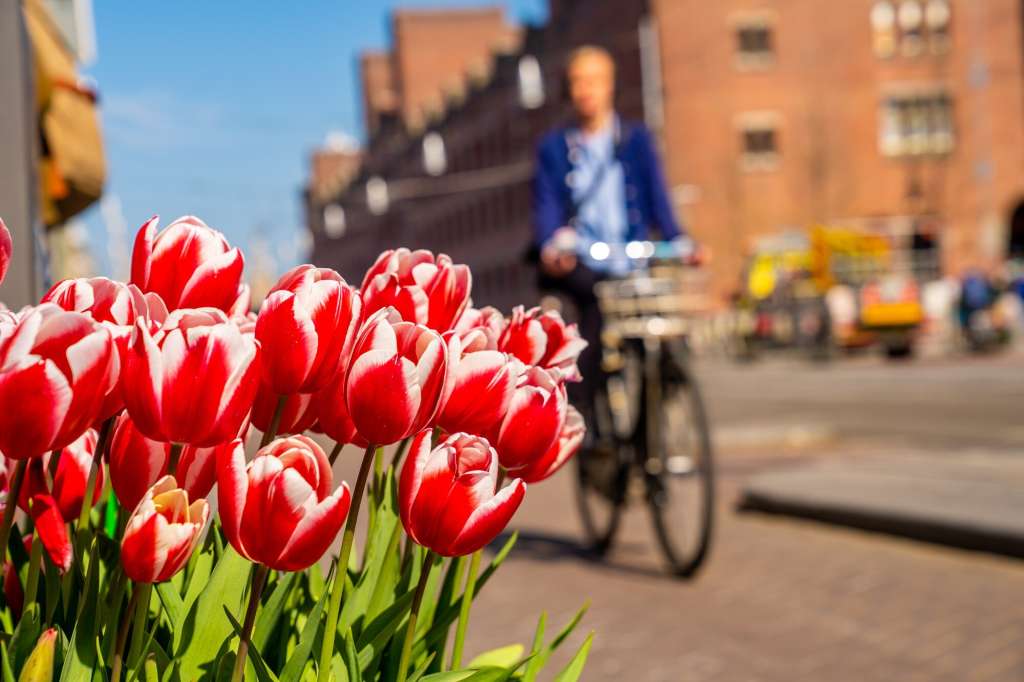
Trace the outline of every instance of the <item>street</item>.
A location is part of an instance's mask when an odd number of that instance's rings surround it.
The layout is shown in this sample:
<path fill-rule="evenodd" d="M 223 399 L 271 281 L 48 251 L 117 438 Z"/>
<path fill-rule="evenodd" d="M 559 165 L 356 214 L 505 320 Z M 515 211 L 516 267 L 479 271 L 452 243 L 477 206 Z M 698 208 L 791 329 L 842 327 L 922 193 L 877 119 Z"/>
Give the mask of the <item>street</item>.
<path fill-rule="evenodd" d="M 719 477 L 718 524 L 710 560 L 694 582 L 681 582 L 664 577 L 644 508 L 633 506 L 609 558 L 599 563 L 581 550 L 571 468 L 532 488 L 513 525 L 521 533 L 519 545 L 474 607 L 469 654 L 513 641 L 529 644 L 537 614 L 550 610 L 549 633 L 557 630 L 588 598 L 592 604 L 579 631 L 558 654 L 563 661 L 591 629 L 597 633 L 584 680 L 670 681 L 873 680 L 1024 680 L 1024 562 L 811 522 L 736 510 L 736 498 L 746 476 L 808 458 L 851 457 L 907 450 L 946 458 L 970 451 L 1009 457 L 1024 456 L 1024 360 L 1018 355 L 895 363 L 863 357 L 818 366 L 789 359 L 771 359 L 747 367 L 709 360 L 698 365 L 716 434 Z"/>

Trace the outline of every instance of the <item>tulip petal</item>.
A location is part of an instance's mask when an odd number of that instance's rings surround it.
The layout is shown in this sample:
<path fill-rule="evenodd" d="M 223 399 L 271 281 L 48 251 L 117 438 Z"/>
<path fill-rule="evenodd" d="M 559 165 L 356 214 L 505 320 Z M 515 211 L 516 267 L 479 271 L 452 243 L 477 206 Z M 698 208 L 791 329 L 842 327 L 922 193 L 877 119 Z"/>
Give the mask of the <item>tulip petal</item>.
<path fill-rule="evenodd" d="M 312 369 L 316 359 L 319 339 L 317 330 L 307 308 L 299 303 L 298 297 L 290 291 L 275 291 L 267 298 L 263 305 L 256 323 L 255 335 L 265 353 L 265 360 L 262 364 L 264 380 L 276 394 L 285 395 L 297 393 Z"/>
<path fill-rule="evenodd" d="M 122 379 L 123 394 L 127 410 L 136 426 L 143 434 L 152 439 L 164 441 L 168 440 L 163 433 L 162 419 L 163 371 L 163 354 L 150 334 L 145 321 L 137 319 Z"/>
<path fill-rule="evenodd" d="M 432 429 L 427 428 L 419 432 L 411 443 L 405 465 L 403 467 L 399 484 L 399 506 L 400 516 L 404 526 L 412 533 L 414 527 L 412 521 L 412 509 L 419 492 L 422 483 L 423 473 L 426 467 L 431 450 Z"/>
<path fill-rule="evenodd" d="M 137 234 L 133 249 L 131 268 L 131 282 L 143 290 L 147 290 L 150 276 L 153 246 L 159 220 L 159 216 L 153 216 L 142 225 Z"/>
<path fill-rule="evenodd" d="M 4 279 L 10 262 L 12 250 L 12 241 L 10 232 L 4 223 L 0 218 L 0 284 Z"/>
<path fill-rule="evenodd" d="M 64 375 L 52 362 L 29 356 L 19 364 L 0 374 L 0 405 L 5 406 L 0 412 L 0 451 L 12 459 L 23 459 L 38 455 L 52 448 L 54 440 L 59 433 L 72 401 L 72 389 Z"/>
<path fill-rule="evenodd" d="M 295 527 L 288 543 L 281 552 L 276 569 L 292 571 L 303 570 L 316 562 L 322 557 L 341 530 L 350 508 L 351 497 L 348 485 L 343 482 L 334 493 L 320 501 L 316 506 L 308 510 Z"/>
<path fill-rule="evenodd" d="M 216 452 L 217 462 L 218 510 L 225 535 L 232 546 L 243 556 L 250 559 L 252 558 L 242 543 L 241 532 L 241 523 L 248 496 L 249 482 L 246 469 L 244 443 L 240 438 L 218 447 Z"/>
<path fill-rule="evenodd" d="M 346 400 L 351 418 L 359 433 L 371 443 L 383 445 L 394 443 L 408 435 L 413 430 L 415 418 L 420 407 L 420 388 L 416 378 L 416 367 L 409 360 L 384 350 L 372 350 L 358 357 L 351 368 L 347 385 Z"/>
<path fill-rule="evenodd" d="M 471 554 L 491 542 L 507 525 L 524 499 L 526 486 L 520 479 L 515 479 L 487 502 L 475 509 L 466 522 L 463 530 L 449 548 L 447 556 L 461 556 Z"/>
<path fill-rule="evenodd" d="M 73 550 L 68 535 L 64 520 L 60 513 L 55 500 L 50 495 L 37 495 L 31 499 L 30 511 L 36 531 L 49 557 L 62 574 L 70 568 L 73 556 Z"/>

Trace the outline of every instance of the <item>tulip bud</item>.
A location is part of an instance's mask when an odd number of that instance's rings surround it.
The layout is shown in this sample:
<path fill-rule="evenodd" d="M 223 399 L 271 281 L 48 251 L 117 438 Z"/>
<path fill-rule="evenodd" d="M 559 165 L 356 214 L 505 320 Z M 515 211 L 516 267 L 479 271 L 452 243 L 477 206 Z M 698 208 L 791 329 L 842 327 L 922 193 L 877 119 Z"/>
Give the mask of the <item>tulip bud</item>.
<path fill-rule="evenodd" d="M 525 466 L 515 470 L 515 474 L 528 483 L 538 482 L 550 477 L 555 473 L 577 453 L 584 439 L 586 428 L 582 416 L 573 406 L 569 405 L 565 422 L 561 432 L 558 437 L 544 455 L 534 460 Z"/>
<path fill-rule="evenodd" d="M 55 501 L 50 495 L 37 494 L 28 501 L 29 513 L 33 520 L 35 531 L 52 562 L 63 574 L 70 568 L 73 557 L 73 549 L 67 531 L 65 521 L 60 512 Z"/>
<path fill-rule="evenodd" d="M 79 518 L 98 440 L 98 433 L 91 428 L 77 440 L 61 450 L 52 486 L 52 493 L 62 517 L 69 521 Z M 18 505 L 24 510 L 28 511 L 30 499 L 37 495 L 50 493 L 50 487 L 47 482 L 46 473 L 50 466 L 51 453 L 46 453 L 29 461 L 25 479 Z M 103 487 L 103 468 L 99 466 L 92 497 L 93 502 L 98 501 Z"/>
<path fill-rule="evenodd" d="M 589 345 L 579 335 L 576 325 L 567 325 L 557 311 L 541 311 L 539 307 L 526 311 L 518 305 L 513 311 L 511 319 L 499 338 L 498 349 L 513 355 L 525 364 L 538 366 L 550 370 L 557 370 L 566 380 L 577 381 L 581 378 L 577 365 L 579 354 Z"/>
<path fill-rule="evenodd" d="M 106 400 L 117 386 L 118 360 L 110 331 L 84 314 L 64 311 L 55 305 L 46 303 L 22 312 L 14 326 L 0 323 L 0 451 L 13 459 L 25 459 L 66 446 L 80 437 L 98 418 Z"/>
<path fill-rule="evenodd" d="M 34 648 L 23 666 L 17 682 L 51 682 L 53 678 L 56 643 L 58 633 L 55 628 L 49 628 L 40 635 Z"/>
<path fill-rule="evenodd" d="M 114 492 L 124 508 L 134 510 L 145 494 L 158 480 L 167 475 L 171 451 L 171 444 L 146 438 L 138 429 L 126 413 L 118 417 L 111 439 L 109 454 L 109 472 Z M 215 483 L 216 469 L 215 448 L 198 448 L 190 445 L 184 447 L 180 454 L 174 476 L 191 499 L 206 499 Z"/>
<path fill-rule="evenodd" d="M 565 388 L 555 375 L 538 367 L 531 367 L 521 375 L 509 406 L 493 440 L 503 467 L 513 472 L 532 463 L 545 455 L 555 442 L 562 430 L 568 405 Z"/>
<path fill-rule="evenodd" d="M 362 284 L 364 317 L 386 307 L 394 307 L 405 321 L 424 325 L 439 332 L 450 331 L 470 302 L 471 274 L 467 265 L 455 265 L 447 255 L 441 254 L 436 257 L 428 250 L 411 251 L 401 248 L 383 252 L 366 274 Z"/>
<path fill-rule="evenodd" d="M 169 310 L 188 308 L 213 307 L 229 314 L 244 314 L 249 308 L 250 289 L 242 283 L 243 255 L 237 248 L 231 248 L 223 235 L 193 216 L 181 217 L 157 235 L 158 217 L 154 216 L 140 228 L 134 245 L 131 267 L 131 282 L 145 292 L 154 292 L 162 298 Z"/>
<path fill-rule="evenodd" d="M 384 445 L 396 442 L 418 431 L 433 421 L 440 409 L 448 381 L 449 363 L 448 346 L 438 333 L 426 327 L 399 320 L 395 311 L 389 308 L 378 312 L 366 322 L 356 342 L 346 388 L 346 401 L 349 413 L 360 435 L 373 444 Z"/>
<path fill-rule="evenodd" d="M 209 515 L 209 505 L 203 498 L 190 503 L 188 493 L 179 487 L 173 476 L 165 476 L 146 492 L 128 520 L 121 546 L 121 560 L 126 576 L 137 582 L 154 583 L 166 581 L 184 568 L 200 539 Z"/>
<path fill-rule="evenodd" d="M 360 316 L 361 302 L 358 294 L 333 270 L 302 264 L 286 273 L 268 295 L 262 306 L 256 326 L 255 334 L 263 349 L 263 381 L 277 394 L 311 393 L 321 389 L 343 369 L 343 363 L 349 356 Z"/>
<path fill-rule="evenodd" d="M 427 429 L 418 434 L 411 445 L 408 458 L 402 470 L 399 487 L 399 500 L 401 520 L 409 536 L 419 544 L 445 556 L 460 556 L 473 553 L 493 540 L 506 526 L 523 500 L 526 485 L 518 478 L 496 493 L 498 461 L 494 450 L 484 438 L 461 433 L 454 434 L 431 450 L 431 431 Z"/>
<path fill-rule="evenodd" d="M 486 307 L 481 309 L 471 308 L 466 308 L 453 329 L 462 341 L 463 352 L 470 353 L 485 350 L 498 350 L 498 343 L 507 325 L 507 320 L 498 310 L 492 307 Z"/>
<path fill-rule="evenodd" d="M 321 558 L 338 534 L 349 510 L 350 494 L 348 486 L 344 483 L 332 492 L 333 475 L 326 455 L 317 443 L 304 436 L 295 436 L 276 440 L 260 450 L 252 461 L 246 465 L 243 444 L 239 439 L 218 448 L 218 495 L 219 511 L 225 535 L 232 546 L 244 557 L 276 570 L 297 571 L 306 569 Z"/>
<path fill-rule="evenodd" d="M 250 336 L 245 334 L 220 311 L 211 308 L 173 311 L 156 334 L 151 334 L 147 327 L 137 321 L 122 380 L 127 412 L 141 432 L 149 439 L 207 447 L 227 442 L 238 434 L 252 406 L 259 381 L 259 344 Z"/>

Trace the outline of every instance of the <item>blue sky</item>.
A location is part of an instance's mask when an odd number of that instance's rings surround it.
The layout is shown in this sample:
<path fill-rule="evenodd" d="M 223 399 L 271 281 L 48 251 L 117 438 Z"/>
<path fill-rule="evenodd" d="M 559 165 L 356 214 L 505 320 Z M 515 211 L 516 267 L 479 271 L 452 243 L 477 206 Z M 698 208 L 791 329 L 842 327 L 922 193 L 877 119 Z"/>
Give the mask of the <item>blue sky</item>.
<path fill-rule="evenodd" d="M 307 155 L 332 129 L 363 137 L 354 58 L 360 50 L 388 45 L 388 12 L 395 7 L 426 7 L 495 4 L 495 0 L 332 0 L 229 2 L 99 2 L 94 3 L 99 60 L 85 71 L 98 82 L 109 171 L 106 210 L 94 206 L 85 216 L 99 270 L 117 276 L 118 246 L 108 243 L 105 217 L 123 215 L 126 240 L 132 240 L 139 225 L 152 214 L 159 214 L 163 225 L 180 215 L 194 213 L 225 233 L 232 243 L 279 270 L 302 258 L 300 189 L 305 178 Z M 511 19 L 538 22 L 546 17 L 546 0 L 507 0 L 503 3 Z"/>

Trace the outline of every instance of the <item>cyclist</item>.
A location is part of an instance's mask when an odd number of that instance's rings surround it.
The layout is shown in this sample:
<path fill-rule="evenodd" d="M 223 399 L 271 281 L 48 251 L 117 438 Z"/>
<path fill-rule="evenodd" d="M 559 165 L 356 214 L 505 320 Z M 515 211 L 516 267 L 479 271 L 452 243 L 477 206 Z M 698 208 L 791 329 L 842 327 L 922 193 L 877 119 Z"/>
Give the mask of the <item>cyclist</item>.
<path fill-rule="evenodd" d="M 649 239 L 649 228 L 656 227 L 665 241 L 680 238 L 684 233 L 675 218 L 652 136 L 642 124 L 622 120 L 614 110 L 615 64 L 609 52 L 597 46 L 583 46 L 570 53 L 566 71 L 569 94 L 575 114 L 574 123 L 548 133 L 539 144 L 533 188 L 533 245 L 539 257 L 539 283 L 542 289 L 564 293 L 578 309 L 580 334 L 590 344 L 578 360 L 584 381 L 571 386 L 573 402 L 580 408 L 587 422 L 592 424 L 592 400 L 601 381 L 601 316 L 593 285 L 604 277 L 626 274 L 631 264 L 625 259 L 610 258 L 593 244 L 618 244 Z"/>

